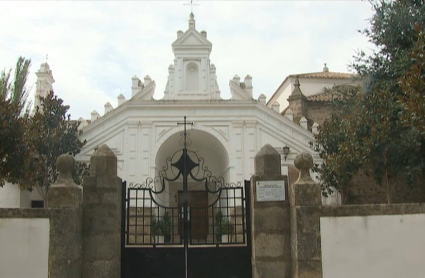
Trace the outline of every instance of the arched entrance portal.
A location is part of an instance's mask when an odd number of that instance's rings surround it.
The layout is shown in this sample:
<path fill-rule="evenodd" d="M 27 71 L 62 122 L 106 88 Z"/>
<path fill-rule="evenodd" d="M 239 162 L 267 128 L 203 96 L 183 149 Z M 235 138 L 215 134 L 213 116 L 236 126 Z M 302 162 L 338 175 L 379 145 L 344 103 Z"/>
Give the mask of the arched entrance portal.
<path fill-rule="evenodd" d="M 156 160 L 155 177 L 149 178 L 143 184 L 130 184 L 126 189 L 126 197 L 123 207 L 125 211 L 125 225 L 123 231 L 125 246 L 123 253 L 124 263 L 122 277 L 134 277 L 142 273 L 149 277 L 203 277 L 207 278 L 224 277 L 251 278 L 251 257 L 249 211 L 249 182 L 239 182 L 233 183 L 225 180 L 229 177 L 229 157 L 225 148 L 217 138 L 204 131 L 190 130 L 185 138 L 182 133 L 175 133 L 163 142 L 157 153 Z M 156 262 L 149 258 L 164 258 Z M 210 258 L 220 258 L 220 263 Z"/>
<path fill-rule="evenodd" d="M 211 228 L 214 217 L 217 212 L 210 209 L 214 205 L 218 208 L 234 206 L 234 203 L 228 204 L 228 197 L 233 197 L 234 193 L 227 190 L 219 190 L 219 187 L 223 186 L 228 179 L 229 161 L 227 152 L 221 142 L 207 132 L 198 130 L 191 130 L 187 132 L 186 141 L 187 154 L 189 155 L 188 170 L 190 173 L 187 177 L 187 188 L 184 189 L 183 175 L 178 175 L 179 170 L 176 165 L 182 157 L 185 139 L 180 132 L 169 137 L 161 146 L 157 154 L 156 161 L 156 171 L 157 175 L 165 175 L 167 180 L 163 194 L 155 195 L 157 202 L 164 207 L 177 207 L 183 210 L 185 200 L 190 210 L 190 228 L 189 226 L 191 239 L 199 243 L 206 242 L 211 242 L 213 234 Z M 179 236 L 183 235 L 183 227 L 180 221 L 178 231 Z"/>
<path fill-rule="evenodd" d="M 225 148 L 219 140 L 212 135 L 204 131 L 196 130 L 188 130 L 187 143 L 188 154 L 194 162 L 200 162 L 200 166 L 192 171 L 200 176 L 204 174 L 203 171 L 207 170 L 212 175 L 216 177 L 222 177 L 225 181 L 229 181 L 229 157 Z M 182 152 L 183 144 L 182 132 L 178 132 L 171 136 L 162 144 L 157 153 L 155 163 L 156 167 L 155 171 L 156 175 L 168 167 L 170 177 L 175 174 L 175 169 L 169 166 L 167 160 L 174 164 L 180 157 Z M 162 205 L 174 207 L 181 203 L 181 193 L 183 189 L 182 176 L 175 180 L 166 184 L 165 193 L 167 194 L 162 194 L 158 202 Z M 188 191 L 190 191 L 190 200 L 198 202 L 195 206 L 205 206 L 214 201 L 212 193 L 208 195 L 199 193 L 199 191 L 205 192 L 205 184 L 189 178 L 188 183 Z M 215 188 L 210 189 L 215 190 Z"/>

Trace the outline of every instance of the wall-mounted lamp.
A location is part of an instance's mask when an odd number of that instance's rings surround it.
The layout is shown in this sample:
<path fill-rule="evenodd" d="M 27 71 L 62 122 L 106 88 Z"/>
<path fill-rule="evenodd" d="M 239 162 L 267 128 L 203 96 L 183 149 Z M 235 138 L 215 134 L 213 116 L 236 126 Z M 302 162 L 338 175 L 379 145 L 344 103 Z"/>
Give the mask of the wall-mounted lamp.
<path fill-rule="evenodd" d="M 281 149 L 283 149 L 283 153 L 285 161 L 286 161 L 287 158 L 289 154 L 290 148 L 291 147 L 286 146 Z"/>

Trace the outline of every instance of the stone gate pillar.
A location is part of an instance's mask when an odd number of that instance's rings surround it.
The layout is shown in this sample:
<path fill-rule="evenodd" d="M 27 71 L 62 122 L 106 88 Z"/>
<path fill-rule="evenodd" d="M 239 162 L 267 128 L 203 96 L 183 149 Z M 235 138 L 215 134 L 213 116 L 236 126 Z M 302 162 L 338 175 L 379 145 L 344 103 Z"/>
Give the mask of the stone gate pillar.
<path fill-rule="evenodd" d="M 90 159 L 90 175 L 84 178 L 83 186 L 84 190 L 83 211 L 83 256 L 82 273 L 84 278 L 115 278 L 120 277 L 121 267 L 121 240 L 120 236 L 121 230 L 121 180 L 117 175 L 117 158 L 107 145 L 100 145 Z"/>
<path fill-rule="evenodd" d="M 251 223 L 252 239 L 252 264 L 253 278 L 291 278 L 290 225 L 290 215 L 288 193 L 287 177 L 281 175 L 281 157 L 271 145 L 267 144 L 258 152 L 255 158 L 255 175 L 251 177 L 251 215 L 252 219 Z"/>
<path fill-rule="evenodd" d="M 314 182 L 310 176 L 310 170 L 313 165 L 313 159 L 311 155 L 307 153 L 302 153 L 296 156 L 294 163 L 300 172 L 298 180 L 291 186 L 290 193 L 291 227 L 291 237 L 293 278 L 322 278 L 321 248 L 320 229 L 320 214 L 318 209 L 321 205 L 321 187 L 319 183 Z"/>
<path fill-rule="evenodd" d="M 74 165 L 74 158 L 66 153 L 57 158 L 56 164 L 59 175 L 57 180 L 51 187 L 48 193 L 48 207 L 51 209 L 50 224 L 49 257 L 48 270 L 50 278 L 81 278 L 81 273 L 82 221 L 82 189 L 74 183 L 71 175 Z"/>

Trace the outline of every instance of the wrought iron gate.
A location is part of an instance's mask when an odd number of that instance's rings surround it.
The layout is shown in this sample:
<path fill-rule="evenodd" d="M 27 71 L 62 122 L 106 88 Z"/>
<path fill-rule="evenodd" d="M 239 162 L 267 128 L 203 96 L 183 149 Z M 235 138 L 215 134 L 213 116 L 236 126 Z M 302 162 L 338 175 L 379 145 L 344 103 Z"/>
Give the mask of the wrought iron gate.
<path fill-rule="evenodd" d="M 155 178 L 149 178 L 142 184 L 123 184 L 122 233 L 122 278 L 138 277 L 201 278 L 251 278 L 251 260 L 249 198 L 249 180 L 244 183 L 226 183 L 222 177 L 214 177 L 204 164 L 204 160 L 188 149 L 185 117 L 185 130 L 183 134 L 183 149 L 166 159 L 166 164 Z M 189 190 L 189 183 L 195 186 L 197 190 Z"/>

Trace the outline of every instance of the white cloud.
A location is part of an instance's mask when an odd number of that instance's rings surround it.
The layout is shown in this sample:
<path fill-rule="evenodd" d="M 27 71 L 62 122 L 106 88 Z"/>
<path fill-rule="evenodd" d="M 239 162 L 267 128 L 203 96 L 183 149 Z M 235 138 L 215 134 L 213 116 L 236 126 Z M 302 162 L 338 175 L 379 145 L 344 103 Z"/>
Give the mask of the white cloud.
<path fill-rule="evenodd" d="M 190 8 L 184 5 L 187 1 L 101 1 L 87 2 L 20 1 L 16 2 L 2 2 L 0 13 L 0 24 L 8 28 L 0 28 L 0 39 L 2 46 L 0 53 L 0 67 L 12 67 L 20 55 L 31 58 L 33 63 L 32 73 L 38 70 L 40 64 L 45 61 L 45 55 L 49 54 L 49 62 L 56 81 L 54 85 L 56 94 L 71 106 L 72 118 L 90 117 L 90 112 L 96 110 L 102 115 L 106 101 L 117 106 L 116 98 L 121 92 L 128 100 L 131 95 L 131 78 L 135 73 L 142 79 L 147 74 L 157 82 L 156 96 L 161 96 L 165 88 L 169 64 L 173 63 L 171 44 L 176 38 L 176 30 L 187 30 L 187 22 Z M 356 1 L 197 1 L 200 5 L 194 7 L 197 30 L 207 30 L 209 40 L 214 44 L 210 61 L 216 65 L 220 89 L 224 97 L 229 97 L 228 82 L 236 73 L 243 78 L 247 73 L 253 76 L 254 96 L 263 93 L 270 97 L 286 76 L 294 73 L 320 71 L 326 61 L 331 71 L 346 71 L 355 50 L 368 48 L 367 39 L 355 31 L 367 27 L 366 19 L 372 15 L 369 3 Z M 35 73 L 31 75 L 30 84 L 35 83 Z"/>

